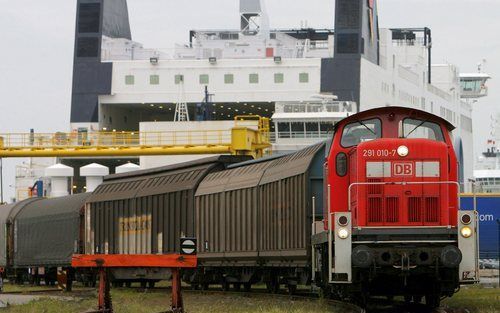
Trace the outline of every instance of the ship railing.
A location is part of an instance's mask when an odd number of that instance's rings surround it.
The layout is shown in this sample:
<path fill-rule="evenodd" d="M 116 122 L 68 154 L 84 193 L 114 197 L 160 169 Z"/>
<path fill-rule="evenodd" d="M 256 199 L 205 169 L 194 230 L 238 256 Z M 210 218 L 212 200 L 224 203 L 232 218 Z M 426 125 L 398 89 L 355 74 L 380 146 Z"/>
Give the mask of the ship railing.
<path fill-rule="evenodd" d="M 275 132 L 272 134 L 271 141 L 274 139 L 274 140 L 281 139 L 315 139 L 317 138 L 322 139 L 326 139 L 331 137 L 331 132 L 327 131 L 306 131 L 302 132 Z"/>
<path fill-rule="evenodd" d="M 427 90 L 435 95 L 436 95 L 449 102 L 449 101 L 453 100 L 450 98 L 452 98 L 450 94 L 430 84 L 427 84 Z"/>
<path fill-rule="evenodd" d="M 145 146 L 166 146 L 189 145 L 227 145 L 231 144 L 231 130 L 230 130 L 176 131 L 138 132 L 127 132 L 123 131 L 82 133 L 75 132 L 67 133 L 24 133 L 0 134 L 0 148 L 5 149 L 36 149 L 59 148 L 87 147 L 122 147 Z"/>

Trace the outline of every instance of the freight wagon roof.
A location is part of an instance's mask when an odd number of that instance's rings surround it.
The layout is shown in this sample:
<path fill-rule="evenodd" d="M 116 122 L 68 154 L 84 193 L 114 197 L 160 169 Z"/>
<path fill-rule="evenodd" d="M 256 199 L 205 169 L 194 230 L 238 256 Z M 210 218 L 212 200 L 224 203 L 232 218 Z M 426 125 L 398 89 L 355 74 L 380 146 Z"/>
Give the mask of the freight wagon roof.
<path fill-rule="evenodd" d="M 255 187 L 259 185 L 290 177 L 304 173 L 308 170 L 314 157 L 325 145 L 325 143 L 321 143 L 306 148 L 297 152 L 279 156 L 266 158 L 232 165 L 226 170 L 209 174 L 200 184 L 195 196 L 199 196 L 226 191 Z"/>
<path fill-rule="evenodd" d="M 79 213 L 80 209 L 84 206 L 85 202 L 91 195 L 91 193 L 83 193 L 62 197 L 54 198 L 42 199 L 36 202 L 32 202 L 26 205 L 24 209 L 19 213 L 16 219 L 20 221 L 24 219 L 51 216 L 70 213 Z"/>
<path fill-rule="evenodd" d="M 205 175 L 219 166 L 222 170 L 227 164 L 242 161 L 248 159 L 248 157 L 220 156 L 216 156 L 168 166 L 145 170 L 125 174 L 113 175 L 109 177 L 94 191 L 92 196 L 89 200 L 90 203 L 127 199 L 163 194 L 196 188 Z"/>
<path fill-rule="evenodd" d="M 10 220 L 14 219 L 26 206 L 34 202 L 39 201 L 44 199 L 42 198 L 29 198 L 29 199 L 6 205 L 0 206 L 0 223 L 4 225 L 6 223 Z"/>
<path fill-rule="evenodd" d="M 0 223 L 2 231 L 0 231 L 0 266 L 5 267 L 7 264 L 7 250 L 6 252 L 7 247 L 6 243 L 7 239 L 6 224 L 12 221 L 19 213 L 21 211 L 29 204 L 40 200 L 43 198 L 30 198 L 25 200 L 11 204 L 0 206 Z"/>
<path fill-rule="evenodd" d="M 267 170 L 260 183 L 260 184 L 264 184 L 283 179 L 305 173 L 309 168 L 314 158 L 325 146 L 326 142 L 321 142 L 321 143 L 310 146 L 295 153 L 290 154 L 278 159 L 274 160 Z"/>
<path fill-rule="evenodd" d="M 104 177 L 104 181 L 118 180 L 127 178 L 140 177 L 151 175 L 156 175 L 156 174 L 170 171 L 180 169 L 192 167 L 198 165 L 212 164 L 214 163 L 231 164 L 246 161 L 251 157 L 245 156 L 218 155 L 205 158 L 197 159 L 192 161 L 179 163 L 166 166 L 159 167 L 118 174 L 114 174 Z"/>
<path fill-rule="evenodd" d="M 247 165 L 235 167 L 227 170 L 209 174 L 200 184 L 195 195 L 198 196 L 226 191 L 248 188 L 257 186 L 266 170 L 272 163 L 274 159 L 271 159 L 264 162 L 247 163 Z"/>
<path fill-rule="evenodd" d="M 14 238 L 14 244 L 15 250 L 13 263 L 14 267 L 51 266 L 69 266 L 75 248 L 75 244 L 79 239 L 80 211 L 91 193 L 83 193 L 64 197 L 45 199 L 28 204 L 19 214 L 15 220 L 17 232 Z"/>

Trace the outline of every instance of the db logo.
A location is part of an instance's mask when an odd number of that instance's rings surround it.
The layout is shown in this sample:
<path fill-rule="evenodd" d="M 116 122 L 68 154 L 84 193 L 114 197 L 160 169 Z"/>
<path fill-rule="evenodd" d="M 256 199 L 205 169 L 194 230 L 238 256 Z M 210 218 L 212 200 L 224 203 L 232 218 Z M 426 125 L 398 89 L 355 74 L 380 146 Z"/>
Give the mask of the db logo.
<path fill-rule="evenodd" d="M 413 163 L 407 162 L 403 163 L 394 163 L 393 166 L 393 175 L 396 176 L 412 176 L 413 174 Z"/>

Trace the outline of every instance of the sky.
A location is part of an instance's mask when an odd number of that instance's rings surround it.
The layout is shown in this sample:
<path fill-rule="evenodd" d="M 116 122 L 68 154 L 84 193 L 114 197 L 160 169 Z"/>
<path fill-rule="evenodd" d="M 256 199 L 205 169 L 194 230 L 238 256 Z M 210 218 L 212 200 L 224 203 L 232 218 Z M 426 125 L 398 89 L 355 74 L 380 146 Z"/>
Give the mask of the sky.
<path fill-rule="evenodd" d="M 28 132 L 31 127 L 37 132 L 68 131 L 69 125 L 76 0 L 52 0 L 46 1 L 24 0 L 0 0 L 0 133 Z M 476 72 L 479 61 L 486 60 L 485 70 L 494 78 L 489 83 L 490 95 L 474 105 L 475 153 L 482 151 L 490 132 L 491 115 L 498 113 L 500 100 L 500 37 L 497 32 L 500 27 L 500 0 L 378 0 L 380 27 L 431 27 L 433 37 L 433 63 L 452 63 L 458 66 L 462 72 Z M 189 29 L 212 29 L 239 28 L 238 0 L 196 0 L 184 1 L 162 0 L 128 0 L 131 27 L 133 40 L 143 43 L 146 48 L 173 48 L 174 44 L 188 42 Z M 323 28 L 333 28 L 334 0 L 267 0 L 266 5 L 272 28 L 283 28 L 300 27 L 302 21 L 307 21 L 308 27 Z M 15 165 L 27 161 L 22 159 L 4 159 L 3 166 L 5 200 L 14 195 Z"/>

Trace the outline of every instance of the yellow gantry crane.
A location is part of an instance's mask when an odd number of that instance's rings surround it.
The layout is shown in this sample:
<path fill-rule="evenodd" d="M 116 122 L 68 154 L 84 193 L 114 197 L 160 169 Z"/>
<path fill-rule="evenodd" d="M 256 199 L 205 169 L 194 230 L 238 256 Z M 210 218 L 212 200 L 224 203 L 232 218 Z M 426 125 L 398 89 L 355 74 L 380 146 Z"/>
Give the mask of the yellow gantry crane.
<path fill-rule="evenodd" d="M 153 132 L 127 132 L 123 131 L 80 133 L 75 132 L 69 133 L 56 132 L 51 134 L 35 133 L 24 133 L 0 134 L 0 158 L 29 157 L 63 157 L 142 156 L 165 155 L 204 154 L 219 154 L 250 155 L 256 158 L 262 157 L 266 149 L 271 148 L 269 132 L 269 119 L 256 116 L 235 116 L 235 127 L 229 130 L 201 130 Z"/>

